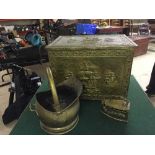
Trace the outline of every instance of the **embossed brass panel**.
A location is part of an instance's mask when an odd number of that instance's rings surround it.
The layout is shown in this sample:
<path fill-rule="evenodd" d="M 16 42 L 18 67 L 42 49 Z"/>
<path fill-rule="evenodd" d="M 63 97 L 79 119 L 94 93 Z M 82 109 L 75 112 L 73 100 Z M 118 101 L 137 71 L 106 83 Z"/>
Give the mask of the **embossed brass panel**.
<path fill-rule="evenodd" d="M 57 83 L 61 82 L 66 79 L 73 75 L 74 75 L 81 80 L 84 86 L 84 90 L 82 96 L 85 99 L 92 99 L 97 100 L 102 98 L 107 95 L 118 95 L 126 97 L 127 95 L 128 88 L 131 69 L 133 57 L 133 48 L 137 45 L 124 35 L 91 35 L 89 36 L 61 36 L 58 38 L 51 44 L 47 46 L 49 57 L 50 66 L 54 75 L 54 78 Z"/>

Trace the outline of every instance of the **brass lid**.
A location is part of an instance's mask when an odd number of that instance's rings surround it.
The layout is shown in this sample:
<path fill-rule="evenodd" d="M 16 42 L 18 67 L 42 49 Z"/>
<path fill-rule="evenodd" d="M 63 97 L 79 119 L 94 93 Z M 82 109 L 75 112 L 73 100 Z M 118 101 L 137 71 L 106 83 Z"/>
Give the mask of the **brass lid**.
<path fill-rule="evenodd" d="M 53 42 L 46 47 L 49 49 L 62 49 L 60 48 L 77 49 L 81 48 L 84 49 L 95 49 L 109 47 L 124 47 L 133 47 L 137 46 L 132 40 L 125 35 L 75 35 L 73 36 L 60 36 Z"/>

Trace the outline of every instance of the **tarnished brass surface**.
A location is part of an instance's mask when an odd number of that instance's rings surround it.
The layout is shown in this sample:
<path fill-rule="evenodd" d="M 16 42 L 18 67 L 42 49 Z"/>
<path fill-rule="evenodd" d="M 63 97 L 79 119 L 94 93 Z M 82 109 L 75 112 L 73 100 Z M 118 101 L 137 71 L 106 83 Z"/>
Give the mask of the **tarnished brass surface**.
<path fill-rule="evenodd" d="M 60 105 L 57 92 L 56 89 L 54 80 L 53 75 L 50 68 L 51 67 L 47 67 L 46 69 L 49 82 L 51 90 L 52 97 L 51 102 L 53 98 L 53 103 L 55 104 L 52 104 L 53 108 L 57 111 L 60 111 Z"/>
<path fill-rule="evenodd" d="M 45 100 L 39 100 L 40 96 L 46 94 L 46 92 L 41 92 L 37 94 L 36 95 L 37 102 L 36 105 L 36 110 L 38 114 L 40 121 L 41 128 L 48 133 L 53 134 L 63 134 L 68 132 L 73 129 L 76 125 L 78 121 L 78 112 L 80 107 L 79 96 L 81 95 L 82 91 L 82 86 L 81 82 L 74 77 L 72 77 L 61 83 L 62 84 L 57 85 L 57 89 L 60 87 L 69 87 L 73 88 L 76 93 L 76 96 L 73 101 L 64 108 L 60 108 L 62 109 L 59 111 L 51 111 L 42 106 L 45 103 L 40 103 L 42 102 L 46 102 L 46 98 L 45 96 Z M 61 102 L 60 103 L 61 105 Z"/>
<path fill-rule="evenodd" d="M 128 114 L 130 107 L 130 102 L 125 98 L 121 96 L 108 96 L 103 99 L 105 100 L 102 100 L 102 112 L 106 115 L 116 120 L 121 121 L 127 122 L 128 120 Z"/>
<path fill-rule="evenodd" d="M 96 99 L 94 100 L 102 99 L 106 95 L 118 95 L 126 97 L 127 95 L 128 88 L 131 69 L 133 57 L 133 48 L 137 45 L 132 42 L 129 38 L 124 35 L 90 35 L 88 36 L 61 36 L 58 38 L 51 44 L 47 46 L 49 57 L 49 61 L 51 69 L 54 75 L 55 82 L 58 83 L 68 78 L 73 75 L 77 77 L 81 81 L 84 86 L 82 97 L 85 99 Z"/>
<path fill-rule="evenodd" d="M 67 133 L 75 128 L 79 120 L 79 116 L 77 116 L 71 123 L 65 126 L 63 126 L 60 128 L 50 127 L 44 124 L 40 121 L 40 125 L 42 129 L 46 132 L 50 134 L 60 134 L 58 135 Z"/>

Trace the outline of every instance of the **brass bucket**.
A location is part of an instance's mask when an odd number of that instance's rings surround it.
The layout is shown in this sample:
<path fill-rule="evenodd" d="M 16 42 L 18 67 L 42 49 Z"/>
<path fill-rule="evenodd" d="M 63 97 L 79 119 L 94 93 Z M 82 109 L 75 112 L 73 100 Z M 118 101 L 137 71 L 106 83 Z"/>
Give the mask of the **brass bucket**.
<path fill-rule="evenodd" d="M 41 92 L 37 94 L 36 95 L 37 102 L 36 107 L 36 111 L 40 120 L 40 125 L 42 129 L 46 132 L 50 134 L 64 134 L 72 130 L 77 124 L 79 119 L 78 114 L 79 109 L 80 107 L 79 96 L 81 95 L 82 91 L 82 86 L 81 82 L 74 77 L 70 77 L 70 78 L 66 80 L 58 85 L 57 85 L 56 89 L 58 96 L 60 104 L 59 111 L 55 111 L 55 110 L 52 106 L 52 102 L 51 98 L 52 98 L 51 90 L 45 92 Z"/>

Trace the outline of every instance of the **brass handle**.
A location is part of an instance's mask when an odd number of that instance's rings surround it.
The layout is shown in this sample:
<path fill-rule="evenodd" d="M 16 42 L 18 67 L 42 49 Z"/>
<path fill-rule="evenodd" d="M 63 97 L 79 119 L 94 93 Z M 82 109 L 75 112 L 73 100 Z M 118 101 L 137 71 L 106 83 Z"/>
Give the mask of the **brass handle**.
<path fill-rule="evenodd" d="M 60 111 L 60 104 L 57 93 L 54 81 L 53 75 L 51 70 L 50 67 L 47 67 L 46 69 L 48 78 L 49 80 L 51 91 L 53 98 L 53 100 L 54 104 L 53 102 L 52 106 L 56 111 Z"/>

